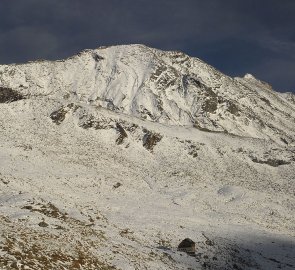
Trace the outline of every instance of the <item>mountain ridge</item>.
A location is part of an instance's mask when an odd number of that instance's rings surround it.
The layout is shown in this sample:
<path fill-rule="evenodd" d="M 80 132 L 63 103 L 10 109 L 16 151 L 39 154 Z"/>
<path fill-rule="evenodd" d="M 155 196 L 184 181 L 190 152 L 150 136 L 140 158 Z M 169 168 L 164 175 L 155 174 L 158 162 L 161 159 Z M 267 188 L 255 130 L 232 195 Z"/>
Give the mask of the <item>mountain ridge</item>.
<path fill-rule="evenodd" d="M 111 109 L 152 121 L 177 125 L 188 125 L 210 131 L 226 132 L 243 136 L 251 136 L 261 138 L 269 138 L 278 142 L 283 141 L 293 143 L 295 131 L 291 124 L 295 122 L 294 104 L 288 101 L 292 99 L 292 94 L 283 94 L 273 91 L 269 85 L 256 79 L 252 76 L 247 75 L 243 78 L 232 78 L 223 74 L 204 62 L 197 58 L 192 58 L 180 52 L 172 51 L 166 52 L 136 44 L 100 48 L 93 50 L 85 50 L 78 54 L 65 60 L 37 62 L 12 66 L 0 66 L 0 72 L 6 69 L 9 74 L 16 73 L 12 77 L 13 82 L 0 76 L 1 84 L 7 87 L 16 88 L 25 95 L 37 95 L 52 92 L 58 95 L 57 88 L 63 96 L 70 95 L 73 100 L 78 99 L 72 96 L 77 95 L 82 102 Z M 12 84 L 19 80 L 18 86 Z M 79 78 L 75 79 L 71 73 Z M 27 87 L 31 90 L 26 92 Z"/>

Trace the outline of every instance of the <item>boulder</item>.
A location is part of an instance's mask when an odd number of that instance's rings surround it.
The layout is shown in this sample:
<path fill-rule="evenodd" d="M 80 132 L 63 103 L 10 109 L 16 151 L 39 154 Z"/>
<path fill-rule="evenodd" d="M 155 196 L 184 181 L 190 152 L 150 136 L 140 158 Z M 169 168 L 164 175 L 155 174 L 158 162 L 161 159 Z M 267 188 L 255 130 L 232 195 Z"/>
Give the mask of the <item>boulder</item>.
<path fill-rule="evenodd" d="M 195 242 L 188 238 L 184 239 L 178 246 L 178 251 L 186 252 L 187 254 L 191 255 L 195 255 L 196 248 L 195 246 Z"/>

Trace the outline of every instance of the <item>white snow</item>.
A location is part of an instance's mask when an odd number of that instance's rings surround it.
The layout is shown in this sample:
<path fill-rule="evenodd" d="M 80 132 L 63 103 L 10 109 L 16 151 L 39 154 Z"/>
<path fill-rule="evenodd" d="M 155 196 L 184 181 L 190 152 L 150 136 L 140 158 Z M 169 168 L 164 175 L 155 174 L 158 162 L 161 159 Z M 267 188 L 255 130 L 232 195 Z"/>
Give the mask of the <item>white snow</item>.
<path fill-rule="evenodd" d="M 165 52 L 139 45 L 127 45 L 88 50 L 67 60 L 52 62 L 35 62 L 22 65 L 0 66 L 0 86 L 13 89 L 24 95 L 26 99 L 0 104 L 0 268 L 8 270 L 11 264 L 24 265 L 29 269 L 79 269 L 108 269 L 112 265 L 119 269 L 204 269 L 206 264 L 216 269 L 293 269 L 295 265 L 294 239 L 295 205 L 294 193 L 295 159 L 295 106 L 290 97 L 271 90 L 269 86 L 249 76 L 233 79 L 224 75 L 200 60 L 177 52 Z M 177 251 L 177 245 L 187 236 L 196 242 L 197 254 L 194 258 Z M 54 123 L 53 111 L 59 117 L 58 124 Z M 118 123 L 126 133 L 119 132 Z M 207 243 L 209 238 L 213 245 Z"/>

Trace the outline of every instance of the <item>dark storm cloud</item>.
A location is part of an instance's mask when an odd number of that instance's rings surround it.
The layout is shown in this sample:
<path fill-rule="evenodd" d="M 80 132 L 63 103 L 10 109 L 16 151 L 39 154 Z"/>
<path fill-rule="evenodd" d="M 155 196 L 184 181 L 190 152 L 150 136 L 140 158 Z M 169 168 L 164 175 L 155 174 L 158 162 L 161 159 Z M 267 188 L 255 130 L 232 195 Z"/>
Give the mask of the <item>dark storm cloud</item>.
<path fill-rule="evenodd" d="M 270 0 L 264 1 L 246 0 L 132 0 L 0 0 L 0 63 L 22 62 L 39 58 L 55 59 L 67 57 L 85 48 L 93 48 L 103 45 L 141 43 L 162 49 L 181 50 L 191 55 L 203 59 L 227 74 L 236 76 L 249 72 L 283 90 L 295 90 L 295 35 L 294 24 L 295 0 Z"/>

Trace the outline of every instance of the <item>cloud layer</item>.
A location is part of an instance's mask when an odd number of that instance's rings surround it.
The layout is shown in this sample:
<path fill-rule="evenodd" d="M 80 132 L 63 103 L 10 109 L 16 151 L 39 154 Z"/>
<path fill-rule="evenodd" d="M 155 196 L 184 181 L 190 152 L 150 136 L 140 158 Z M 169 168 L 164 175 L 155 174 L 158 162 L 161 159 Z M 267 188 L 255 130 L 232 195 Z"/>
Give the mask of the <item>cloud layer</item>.
<path fill-rule="evenodd" d="M 241 76 L 246 73 L 252 73 L 257 77 L 267 81 L 279 90 L 295 90 L 295 0 L 272 0 L 264 1 L 250 0 L 246 1 L 242 0 L 148 0 L 59 0 L 0 0 L 0 63 L 23 62 L 36 59 L 57 59 L 66 57 L 76 53 L 85 48 L 94 48 L 104 45 L 141 43 L 158 48 L 169 50 L 181 50 L 192 56 L 198 57 L 216 67 L 225 73 L 234 76 Z"/>

